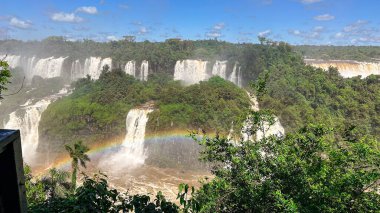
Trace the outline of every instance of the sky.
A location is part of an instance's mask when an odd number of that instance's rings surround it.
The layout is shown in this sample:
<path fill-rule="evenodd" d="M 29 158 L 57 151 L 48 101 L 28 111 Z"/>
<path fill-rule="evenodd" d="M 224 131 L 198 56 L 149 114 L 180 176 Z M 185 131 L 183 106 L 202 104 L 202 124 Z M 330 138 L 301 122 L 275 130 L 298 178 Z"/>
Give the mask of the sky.
<path fill-rule="evenodd" d="M 98 41 L 109 41 L 122 39 L 126 35 L 135 36 L 137 41 L 163 41 L 169 38 L 177 38 L 194 40 L 205 39 L 217 39 L 236 43 L 249 42 L 257 43 L 257 36 L 262 36 L 278 41 L 284 41 L 291 44 L 336 45 L 380 45 L 380 0 L 0 0 L 1 9 L 0 20 L 0 39 L 41 40 L 49 36 L 64 36 L 68 40 L 74 40 L 90 39 Z"/>

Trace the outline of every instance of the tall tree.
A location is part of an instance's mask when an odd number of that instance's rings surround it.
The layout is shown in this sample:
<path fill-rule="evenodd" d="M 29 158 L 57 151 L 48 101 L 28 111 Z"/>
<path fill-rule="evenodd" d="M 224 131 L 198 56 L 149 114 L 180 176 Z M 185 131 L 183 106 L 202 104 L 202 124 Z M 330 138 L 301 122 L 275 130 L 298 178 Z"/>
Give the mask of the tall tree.
<path fill-rule="evenodd" d="M 86 161 L 91 161 L 86 153 L 89 149 L 88 147 L 82 144 L 82 141 L 77 141 L 73 146 L 73 147 L 68 146 L 70 145 L 65 145 L 65 148 L 69 154 L 72 159 L 72 189 L 75 190 L 76 186 L 77 174 L 78 169 L 79 171 L 79 163 L 82 167 L 86 168 Z"/>

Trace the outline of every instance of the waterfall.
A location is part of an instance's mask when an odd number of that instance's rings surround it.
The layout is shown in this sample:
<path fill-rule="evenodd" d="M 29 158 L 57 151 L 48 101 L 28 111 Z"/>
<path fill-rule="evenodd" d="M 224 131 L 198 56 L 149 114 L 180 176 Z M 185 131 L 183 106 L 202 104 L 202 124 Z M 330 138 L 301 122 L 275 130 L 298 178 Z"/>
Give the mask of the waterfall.
<path fill-rule="evenodd" d="M 90 57 L 85 59 L 83 67 L 82 65 L 80 61 L 81 60 L 76 60 L 72 63 L 71 74 L 71 80 L 75 80 L 79 78 L 84 78 L 88 75 L 90 75 L 92 79 L 98 79 L 104 66 L 107 65 L 109 66 L 109 70 L 113 69 L 112 68 L 112 59 L 110 58 L 106 58 L 102 59 L 101 57 Z"/>
<path fill-rule="evenodd" d="M 180 80 L 184 82 L 184 84 L 188 85 L 197 83 L 201 81 L 207 80 L 210 77 L 207 73 L 207 66 L 208 62 L 207 61 L 197 60 L 185 60 L 181 61 L 177 61 L 175 66 L 174 75 L 174 80 Z"/>
<path fill-rule="evenodd" d="M 146 156 L 144 145 L 146 125 L 148 121 L 148 114 L 154 110 L 147 108 L 143 109 L 131 109 L 128 113 L 126 119 L 126 134 L 123 142 L 120 148 L 116 152 L 108 153 L 100 158 L 99 163 L 99 167 L 109 172 L 117 173 L 122 170 L 135 168 L 144 164 Z"/>
<path fill-rule="evenodd" d="M 35 57 L 28 57 L 13 55 L 7 55 L 5 58 L 5 55 L 0 55 L 0 58 L 3 59 L 3 58 L 7 61 L 11 68 L 21 67 L 23 70 L 26 76 L 29 81 L 35 76 L 40 76 L 43 78 L 52 78 L 61 76 L 62 71 L 64 62 L 67 57 L 61 57 L 55 58 L 53 57 L 38 59 Z"/>
<path fill-rule="evenodd" d="M 338 68 L 338 70 L 341 76 L 345 78 L 349 78 L 361 75 L 362 79 L 372 74 L 376 75 L 380 75 L 380 63 L 367 62 L 363 62 L 344 60 L 327 60 L 325 61 L 323 60 L 305 59 L 305 63 L 311 65 L 315 67 L 325 69 L 323 70 L 327 70 L 330 66 Z"/>
<path fill-rule="evenodd" d="M 8 122 L 4 126 L 4 128 L 9 129 L 20 129 L 21 136 L 22 142 L 22 147 L 24 160 L 28 163 L 33 162 L 36 152 L 38 145 L 39 139 L 38 128 L 42 113 L 46 110 L 50 103 L 54 102 L 58 98 L 63 96 L 69 93 L 68 88 L 64 88 L 58 92 L 59 93 L 44 98 L 38 101 L 33 104 L 33 99 L 27 100 L 26 104 L 20 105 L 21 108 L 9 114 L 9 118 Z"/>
<path fill-rule="evenodd" d="M 26 106 L 20 110 L 25 110 L 24 115 L 19 117 L 18 114 L 22 112 L 17 111 L 12 112 L 9 116 L 9 121 L 5 125 L 5 129 L 20 129 L 21 136 L 22 142 L 22 147 L 24 159 L 26 162 L 31 163 L 35 154 L 38 145 L 39 137 L 38 132 L 39 120 L 40 122 L 42 112 L 47 108 L 50 103 L 50 100 L 41 100 L 32 105 Z"/>
<path fill-rule="evenodd" d="M 51 57 L 49 58 L 39 59 L 33 67 L 32 77 L 37 75 L 42 77 L 43 78 L 50 78 L 57 77 L 61 76 L 61 74 L 63 66 L 64 60 L 68 57 L 61 57 L 57 58 Z"/>
<path fill-rule="evenodd" d="M 145 160 L 144 145 L 145 132 L 146 124 L 148 120 L 148 114 L 153 110 L 147 109 L 133 109 L 129 111 L 126 120 L 126 135 L 124 141 L 122 145 L 125 150 L 125 156 L 127 160 L 133 165 L 139 165 L 143 164 Z"/>
<path fill-rule="evenodd" d="M 278 118 L 275 116 L 275 121 L 273 125 L 269 126 L 270 125 L 266 122 L 263 124 L 265 132 L 265 136 L 261 130 L 256 132 L 256 139 L 257 141 L 261 140 L 264 136 L 267 137 L 274 135 L 281 136 L 285 134 L 285 130 L 281 124 Z M 252 135 L 248 134 L 247 131 L 251 129 L 252 125 L 251 121 L 248 118 L 244 123 L 242 131 L 242 136 L 244 141 L 249 140 L 253 140 Z M 247 92 L 248 97 L 249 96 L 251 104 L 251 110 L 256 111 L 260 110 L 259 109 L 259 104 L 256 97 Z"/>
<path fill-rule="evenodd" d="M 212 71 L 212 75 L 218 76 L 224 79 L 227 79 L 226 73 L 227 61 L 219 61 L 217 60 L 213 66 Z"/>
<path fill-rule="evenodd" d="M 187 59 L 188 60 L 177 61 L 175 65 L 174 74 L 174 80 L 178 80 L 182 81 L 185 85 L 189 85 L 197 83 L 201 81 L 207 80 L 212 76 L 218 76 L 224 79 L 232 82 L 238 86 L 242 88 L 242 77 L 241 68 L 238 62 L 236 62 L 231 73 L 228 76 L 227 67 L 227 61 L 216 61 L 212 68 L 211 73 L 208 73 L 207 70 L 208 61 L 197 60 L 193 60 Z"/>
<path fill-rule="evenodd" d="M 76 60 L 72 62 L 71 70 L 70 74 L 71 72 L 71 80 L 73 81 L 79 78 L 85 77 L 84 75 L 84 71 L 81 64 L 79 60 Z"/>
<path fill-rule="evenodd" d="M 143 81 L 147 81 L 148 77 L 149 65 L 148 61 L 144 60 L 143 60 L 141 64 L 140 73 L 140 80 Z"/>
<path fill-rule="evenodd" d="M 130 75 L 136 77 L 136 73 L 135 66 L 136 62 L 134 61 L 128 61 L 125 66 L 125 73 Z"/>
<path fill-rule="evenodd" d="M 13 55 L 0 55 L 0 59 L 3 60 L 7 61 L 9 66 L 11 67 L 9 68 L 15 68 L 19 66 L 20 66 L 21 62 L 21 56 Z"/>
<path fill-rule="evenodd" d="M 240 67 L 238 62 L 236 62 L 233 68 L 233 70 L 230 75 L 229 74 L 228 80 L 232 82 L 236 85 L 240 87 L 242 87 L 242 78 L 241 67 Z"/>

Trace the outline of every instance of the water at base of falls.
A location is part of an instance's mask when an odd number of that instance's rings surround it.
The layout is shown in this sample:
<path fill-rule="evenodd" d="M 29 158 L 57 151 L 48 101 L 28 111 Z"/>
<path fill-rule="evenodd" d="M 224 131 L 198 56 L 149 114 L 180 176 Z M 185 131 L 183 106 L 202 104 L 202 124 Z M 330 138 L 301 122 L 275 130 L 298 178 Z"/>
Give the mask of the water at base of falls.
<path fill-rule="evenodd" d="M 101 157 L 99 161 L 99 167 L 103 169 L 108 172 L 117 173 L 122 170 L 127 169 L 132 169 L 140 166 L 144 164 L 146 156 L 144 145 L 145 133 L 146 125 L 148 121 L 148 114 L 154 110 L 151 109 L 133 109 L 129 111 L 126 120 L 126 135 L 124 140 L 121 146 L 115 151 L 108 153 Z"/>

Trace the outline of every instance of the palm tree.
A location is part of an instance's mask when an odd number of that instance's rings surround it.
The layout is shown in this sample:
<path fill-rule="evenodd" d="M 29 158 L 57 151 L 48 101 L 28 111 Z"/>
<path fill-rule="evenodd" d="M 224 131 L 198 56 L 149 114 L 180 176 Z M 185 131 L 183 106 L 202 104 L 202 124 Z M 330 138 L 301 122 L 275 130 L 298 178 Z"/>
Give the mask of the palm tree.
<path fill-rule="evenodd" d="M 42 178 L 42 184 L 46 186 L 45 190 L 47 191 L 48 195 L 48 197 L 53 199 L 57 196 L 59 197 L 63 197 L 66 191 L 67 192 L 70 188 L 70 183 L 66 181 L 70 176 L 68 172 L 59 170 L 55 168 L 53 168 L 49 170 L 49 175 Z"/>
<path fill-rule="evenodd" d="M 82 144 L 82 141 L 77 141 L 73 146 L 73 147 L 68 146 L 70 145 L 65 145 L 65 148 L 69 154 L 72 159 L 72 189 L 75 190 L 76 186 L 77 172 L 79 169 L 79 162 L 82 167 L 86 168 L 86 161 L 91 161 L 86 153 L 89 149 L 88 147 Z"/>

